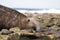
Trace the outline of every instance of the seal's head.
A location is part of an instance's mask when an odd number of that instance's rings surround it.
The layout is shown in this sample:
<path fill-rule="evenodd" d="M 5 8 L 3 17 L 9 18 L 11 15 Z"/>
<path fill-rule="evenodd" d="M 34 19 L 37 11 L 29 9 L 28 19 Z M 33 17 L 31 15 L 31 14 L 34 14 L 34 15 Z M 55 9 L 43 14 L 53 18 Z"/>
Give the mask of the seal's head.
<path fill-rule="evenodd" d="M 40 31 L 40 24 L 37 20 L 36 18 L 27 18 L 26 21 L 26 28 L 30 28 L 36 31 Z"/>

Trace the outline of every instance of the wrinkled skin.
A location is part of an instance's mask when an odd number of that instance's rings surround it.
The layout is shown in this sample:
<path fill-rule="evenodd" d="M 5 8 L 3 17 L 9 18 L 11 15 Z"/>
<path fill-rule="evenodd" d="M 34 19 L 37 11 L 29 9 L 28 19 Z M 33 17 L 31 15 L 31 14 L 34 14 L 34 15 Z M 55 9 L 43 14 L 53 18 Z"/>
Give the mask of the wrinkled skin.
<path fill-rule="evenodd" d="M 15 27 L 19 27 L 21 29 L 31 29 L 36 28 L 37 31 L 41 30 L 40 29 L 39 23 L 33 18 L 30 18 L 25 15 L 24 15 L 21 13 L 17 11 L 7 7 L 0 5 L 0 30 L 3 29 L 9 29 Z"/>

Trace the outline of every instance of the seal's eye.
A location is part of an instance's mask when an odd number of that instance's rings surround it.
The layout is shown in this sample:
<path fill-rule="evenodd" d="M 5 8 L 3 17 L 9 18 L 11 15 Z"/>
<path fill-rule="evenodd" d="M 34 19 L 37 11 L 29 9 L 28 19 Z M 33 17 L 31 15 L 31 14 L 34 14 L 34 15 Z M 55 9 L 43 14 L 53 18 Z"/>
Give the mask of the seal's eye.
<path fill-rule="evenodd" d="M 30 19 L 28 19 L 24 22 L 26 23 L 30 22 Z"/>
<path fill-rule="evenodd" d="M 30 22 L 29 18 L 28 21 L 29 22 Z"/>

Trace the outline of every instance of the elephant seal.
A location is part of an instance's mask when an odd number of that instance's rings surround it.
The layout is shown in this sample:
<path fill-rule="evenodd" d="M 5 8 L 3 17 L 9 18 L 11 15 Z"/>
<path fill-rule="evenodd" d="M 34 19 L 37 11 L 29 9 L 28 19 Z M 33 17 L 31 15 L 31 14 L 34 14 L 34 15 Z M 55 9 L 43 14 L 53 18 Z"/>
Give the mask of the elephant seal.
<path fill-rule="evenodd" d="M 0 6 L 0 30 L 3 29 L 9 29 L 15 27 L 19 27 L 21 29 L 27 29 L 36 28 L 38 32 L 39 29 L 40 31 L 40 26 L 37 24 L 39 24 L 34 18 L 30 18 L 23 14 L 11 8 L 1 5 Z"/>

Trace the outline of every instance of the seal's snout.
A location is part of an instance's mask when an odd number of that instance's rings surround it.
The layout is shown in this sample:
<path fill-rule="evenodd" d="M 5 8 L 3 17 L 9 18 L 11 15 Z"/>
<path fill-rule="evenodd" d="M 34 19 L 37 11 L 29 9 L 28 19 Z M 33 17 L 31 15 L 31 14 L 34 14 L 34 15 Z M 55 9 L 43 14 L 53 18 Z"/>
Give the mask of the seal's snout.
<path fill-rule="evenodd" d="M 36 27 L 34 26 L 31 28 L 36 31 Z"/>

